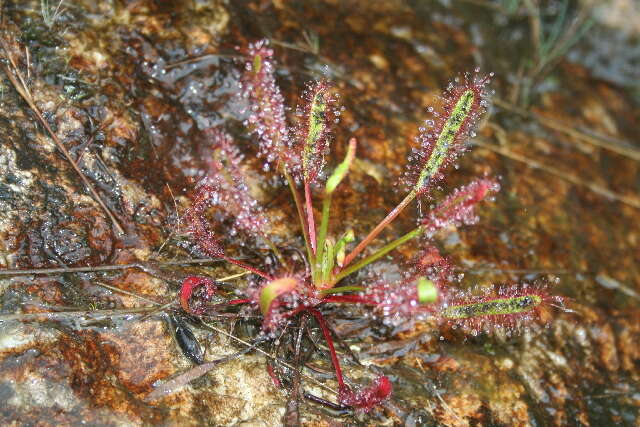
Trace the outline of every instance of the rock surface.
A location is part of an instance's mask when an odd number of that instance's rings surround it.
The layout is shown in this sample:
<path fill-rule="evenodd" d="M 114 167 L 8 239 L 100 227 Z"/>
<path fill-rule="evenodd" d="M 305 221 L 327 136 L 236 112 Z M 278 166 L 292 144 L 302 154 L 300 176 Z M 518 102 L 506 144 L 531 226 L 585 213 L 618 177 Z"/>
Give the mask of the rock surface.
<path fill-rule="evenodd" d="M 282 423 L 288 396 L 274 387 L 261 354 L 245 355 L 222 365 L 187 386 L 157 401 L 144 400 L 156 385 L 193 367 L 175 344 L 163 316 L 123 314 L 116 311 L 174 301 L 180 279 L 189 273 L 220 277 L 234 271 L 218 266 L 161 264 L 190 257 L 179 231 L 179 215 L 189 203 L 189 194 L 207 168 L 207 129 L 218 125 L 233 128 L 246 147 L 248 180 L 264 199 L 280 243 L 300 245 L 290 203 L 260 181 L 260 167 L 237 118 L 241 109 L 234 97 L 239 75 L 235 47 L 263 37 L 271 38 L 280 65 L 278 76 L 289 105 L 294 107 L 304 82 L 324 71 L 337 85 L 345 108 L 334 143 L 337 158 L 343 157 L 348 136 L 358 137 L 360 162 L 349 178 L 351 190 L 335 194 L 334 209 L 362 236 L 398 199 L 396 185 L 427 105 L 437 104 L 438 92 L 451 78 L 478 65 L 495 72 L 496 103 L 474 146 L 442 185 L 447 191 L 485 173 L 501 177 L 502 192 L 481 210 L 479 225 L 446 231 L 437 237 L 443 250 L 464 268 L 463 286 L 559 277 L 554 293 L 570 298 L 571 313 L 559 311 L 547 327 L 526 329 L 510 337 L 500 333 L 475 337 L 437 331 L 436 325 L 420 324 L 400 333 L 372 328 L 368 321 L 344 322 L 335 328 L 366 365 L 375 365 L 393 380 L 395 393 L 388 405 L 360 420 L 365 424 L 450 425 L 637 425 L 640 402 L 640 261 L 638 124 L 640 117 L 637 83 L 606 78 L 576 61 L 560 59 L 536 81 L 525 103 L 516 84 L 529 67 L 523 58 L 534 57 L 525 20 L 481 2 L 426 2 L 314 1 L 75 2 L 56 6 L 35 0 L 3 3 L 5 43 L 25 76 L 37 107 L 123 228 L 121 235 L 8 79 L 4 77 L 0 105 L 0 266 L 5 269 L 42 269 L 110 266 L 155 261 L 138 268 L 0 276 L 0 422 L 4 425 L 142 425 L 277 425 Z M 226 337 L 205 328 L 193 327 L 210 361 L 243 348 Z M 332 426 L 337 419 L 322 408 L 304 403 L 301 410 L 303 424 Z M 257 258 L 250 246 L 231 234 L 229 239 L 242 255 Z M 390 270 L 413 254 L 409 248 L 384 261 Z M 412 226 L 414 219 L 406 214 L 390 232 L 398 234 Z M 356 379 L 370 375 L 370 371 L 347 363 L 347 374 Z M 585 47 L 577 44 L 568 57 L 573 58 Z M 313 34 L 321 41 L 315 52 Z"/>

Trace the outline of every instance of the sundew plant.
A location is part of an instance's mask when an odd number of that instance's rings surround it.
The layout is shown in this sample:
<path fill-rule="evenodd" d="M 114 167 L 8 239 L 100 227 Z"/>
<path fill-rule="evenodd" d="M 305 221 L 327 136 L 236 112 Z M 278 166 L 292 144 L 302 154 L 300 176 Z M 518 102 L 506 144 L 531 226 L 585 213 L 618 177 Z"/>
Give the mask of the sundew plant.
<path fill-rule="evenodd" d="M 508 325 L 510 330 L 536 319 L 553 298 L 544 284 L 521 284 L 495 288 L 475 294 L 456 289 L 453 267 L 432 242 L 435 232 L 442 228 L 477 222 L 475 207 L 500 189 L 497 181 L 483 176 L 455 190 L 417 220 L 416 227 L 392 241 L 383 242 L 378 237 L 415 199 L 431 197 L 433 188 L 444 179 L 447 169 L 466 148 L 466 142 L 487 108 L 489 75 L 468 74 L 450 84 L 441 98 L 442 104 L 437 112 L 430 107 L 433 119 L 426 121 L 417 138 L 419 146 L 412 154 L 402 180 L 406 192 L 400 202 L 366 235 L 357 236 L 347 224 L 331 227 L 337 234 L 329 233 L 332 216 L 332 198 L 353 165 L 358 145 L 355 138 L 349 139 L 344 160 L 330 161 L 331 131 L 338 121 L 339 111 L 335 89 L 325 80 L 308 85 L 295 116 L 295 126 L 288 121 L 283 98 L 275 79 L 273 53 L 266 41 L 259 41 L 246 48 L 247 61 L 242 72 L 240 94 L 247 107 L 245 124 L 256 144 L 261 163 L 288 185 L 304 248 L 278 247 L 267 233 L 269 220 L 251 195 L 243 177 L 242 157 L 232 137 L 222 128 L 210 132 L 213 155 L 208 162 L 208 175 L 197 187 L 192 203 L 183 218 L 190 238 L 198 252 L 233 264 L 247 273 L 248 285 L 243 289 L 231 289 L 209 277 L 191 276 L 185 278 L 179 296 L 182 309 L 191 316 L 200 317 L 228 315 L 258 316 L 262 325 L 252 345 L 269 346 L 276 355 L 283 340 L 289 339 L 296 351 L 288 353 L 287 368 L 276 359 L 269 362 L 269 371 L 275 384 L 300 397 L 340 410 L 366 412 L 384 403 L 392 394 L 392 382 L 382 374 L 367 385 L 355 385 L 344 376 L 327 313 L 349 305 L 357 305 L 375 320 L 395 325 L 429 319 L 461 328 L 473 334 Z M 305 339 L 311 340 L 311 329 L 319 330 L 324 341 L 337 384 L 337 402 L 330 401 L 307 391 L 300 375 L 302 365 L 300 351 Z M 275 260 L 259 268 L 227 253 L 213 221 L 223 221 L 233 229 L 268 246 Z M 402 267 L 402 280 L 390 281 L 359 273 L 388 253 L 409 241 L 420 250 L 412 265 Z"/>

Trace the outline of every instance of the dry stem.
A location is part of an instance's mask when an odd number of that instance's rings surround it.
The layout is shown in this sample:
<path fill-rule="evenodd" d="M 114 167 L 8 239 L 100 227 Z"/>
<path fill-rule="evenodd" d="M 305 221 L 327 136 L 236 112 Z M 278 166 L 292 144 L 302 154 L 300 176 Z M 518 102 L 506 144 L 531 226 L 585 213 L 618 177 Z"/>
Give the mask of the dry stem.
<path fill-rule="evenodd" d="M 82 172 L 80 168 L 69 152 L 45 119 L 40 110 L 36 105 L 33 97 L 10 51 L 5 38 L 0 38 L 0 44 L 4 52 L 4 56 L 8 60 L 10 65 L 1 64 L 7 76 L 17 91 L 29 106 L 40 122 L 45 128 L 56 145 L 75 170 L 89 190 L 92 196 L 110 219 L 120 234 L 124 234 L 124 230 L 115 216 L 105 204 L 89 180 Z M 24 51 L 28 52 L 26 46 Z"/>

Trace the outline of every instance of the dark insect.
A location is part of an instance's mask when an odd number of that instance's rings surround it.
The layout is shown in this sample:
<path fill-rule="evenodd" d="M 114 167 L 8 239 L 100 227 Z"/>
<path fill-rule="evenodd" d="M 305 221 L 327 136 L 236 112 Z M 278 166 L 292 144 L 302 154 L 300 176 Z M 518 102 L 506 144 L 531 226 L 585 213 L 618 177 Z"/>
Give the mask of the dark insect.
<path fill-rule="evenodd" d="M 202 364 L 204 361 L 204 354 L 201 346 L 195 336 L 182 317 L 175 314 L 167 314 L 167 320 L 168 324 L 174 338 L 178 346 L 186 357 L 196 364 Z"/>

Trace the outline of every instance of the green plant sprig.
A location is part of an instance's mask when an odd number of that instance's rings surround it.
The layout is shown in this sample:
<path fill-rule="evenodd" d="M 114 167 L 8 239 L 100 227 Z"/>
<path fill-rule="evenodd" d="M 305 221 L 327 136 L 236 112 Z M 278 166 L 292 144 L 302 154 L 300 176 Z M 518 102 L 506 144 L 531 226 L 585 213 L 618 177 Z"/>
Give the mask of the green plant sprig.
<path fill-rule="evenodd" d="M 410 191 L 396 207 L 391 210 L 349 254 L 344 254 L 346 246 L 353 238 L 346 239 L 346 235 L 337 243 L 327 237 L 331 206 L 332 195 L 338 185 L 348 173 L 349 168 L 355 157 L 356 139 L 351 139 L 346 157 L 336 168 L 327 181 L 323 196 L 321 221 L 314 252 L 313 242 L 311 252 L 315 257 L 309 256 L 313 266 L 312 280 L 315 286 L 324 292 L 336 286 L 341 280 L 365 267 L 405 243 L 420 236 L 429 228 L 423 224 L 382 247 L 359 262 L 352 264 L 356 257 L 373 242 L 378 235 L 398 217 L 409 204 L 419 196 L 425 193 L 433 182 L 437 179 L 443 167 L 455 156 L 457 148 L 481 109 L 482 88 L 488 78 L 479 81 L 467 82 L 452 95 L 445 109 L 447 113 L 434 133 L 428 135 L 428 140 L 426 158 Z M 306 208 L 310 212 L 310 192 Z M 338 266 L 335 267 L 336 257 L 339 257 Z M 310 213 L 309 221 L 314 217 Z M 451 205 L 455 208 L 455 200 Z"/>
<path fill-rule="evenodd" d="M 332 195 L 337 187 L 347 174 L 355 158 L 357 142 L 355 138 L 351 138 L 348 146 L 346 155 L 343 161 L 337 166 L 332 174 L 326 182 L 323 200 L 322 214 L 317 244 L 316 273 L 313 278 L 317 287 L 322 287 L 329 278 L 333 269 L 333 261 L 330 266 L 327 262 L 323 266 L 323 260 L 327 237 L 327 233 L 329 224 Z M 339 245 L 342 252 L 348 242 L 350 235 L 353 241 L 353 233 L 344 235 L 336 245 L 336 250 Z"/>

